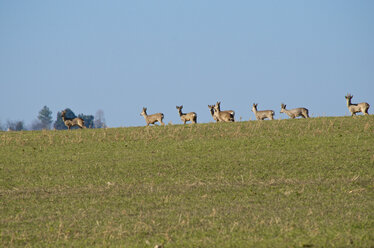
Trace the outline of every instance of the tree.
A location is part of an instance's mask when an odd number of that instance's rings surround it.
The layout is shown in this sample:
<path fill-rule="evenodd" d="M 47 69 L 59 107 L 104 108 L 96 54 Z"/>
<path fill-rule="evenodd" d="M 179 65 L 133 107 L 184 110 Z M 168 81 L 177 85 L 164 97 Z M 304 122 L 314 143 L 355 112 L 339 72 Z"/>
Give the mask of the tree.
<path fill-rule="evenodd" d="M 45 129 L 45 128 L 41 121 L 39 120 L 34 120 L 31 124 L 30 129 L 33 130 L 40 130 Z"/>
<path fill-rule="evenodd" d="M 24 126 L 24 122 L 22 121 L 7 121 L 7 129 L 13 131 L 17 131 L 26 130 Z"/>
<path fill-rule="evenodd" d="M 44 106 L 39 112 L 38 118 L 41 124 L 42 129 L 50 129 L 52 122 L 52 111 L 46 106 Z"/>
<path fill-rule="evenodd" d="M 88 128 L 93 128 L 94 126 L 94 117 L 93 115 L 89 115 L 79 114 L 78 117 L 83 119 L 84 121 L 84 125 Z"/>
<path fill-rule="evenodd" d="M 97 128 L 105 128 L 106 126 L 104 114 L 104 111 L 102 110 L 98 110 L 95 115 L 94 127 Z"/>

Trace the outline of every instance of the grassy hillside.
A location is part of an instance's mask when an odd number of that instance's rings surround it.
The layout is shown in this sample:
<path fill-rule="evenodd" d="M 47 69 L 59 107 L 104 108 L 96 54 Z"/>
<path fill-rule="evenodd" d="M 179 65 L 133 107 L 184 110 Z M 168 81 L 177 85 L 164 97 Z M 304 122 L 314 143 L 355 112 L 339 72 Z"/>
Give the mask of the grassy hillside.
<path fill-rule="evenodd" d="M 154 247 L 157 243 L 167 247 L 310 247 L 332 246 L 373 247 L 374 241 L 374 115 L 357 117 L 317 118 L 294 120 L 256 121 L 233 123 L 213 123 L 183 126 L 179 125 L 160 127 L 140 127 L 96 130 L 0 132 L 0 247 L 46 246 L 93 247 Z"/>

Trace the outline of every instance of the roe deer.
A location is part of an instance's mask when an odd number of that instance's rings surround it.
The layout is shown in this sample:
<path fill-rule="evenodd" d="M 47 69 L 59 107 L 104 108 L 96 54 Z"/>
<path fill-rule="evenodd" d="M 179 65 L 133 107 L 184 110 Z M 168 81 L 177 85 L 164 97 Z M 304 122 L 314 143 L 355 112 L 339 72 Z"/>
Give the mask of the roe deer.
<path fill-rule="evenodd" d="M 215 116 L 214 111 L 215 113 L 214 109 L 214 105 L 208 105 L 208 107 L 210 110 L 210 112 L 214 120 L 217 122 L 220 120 Z"/>
<path fill-rule="evenodd" d="M 308 109 L 304 108 L 296 108 L 289 110 L 286 109 L 286 105 L 282 103 L 281 105 L 281 109 L 280 113 L 286 113 L 289 117 L 293 119 L 300 116 L 304 118 L 309 118 Z"/>
<path fill-rule="evenodd" d="M 259 105 L 254 103 L 252 109 L 252 113 L 253 111 L 255 115 L 257 120 L 264 120 L 266 118 L 270 118 L 268 119 L 273 120 L 274 112 L 273 110 L 268 110 L 258 111 L 257 109 L 257 105 Z"/>
<path fill-rule="evenodd" d="M 351 100 L 353 97 L 353 95 L 349 94 L 348 93 L 345 97 L 347 101 L 347 106 L 352 116 L 356 115 L 356 113 L 362 112 L 363 114 L 368 115 L 369 115 L 368 110 L 370 106 L 368 103 L 364 102 L 356 104 L 352 104 L 351 101 Z"/>
<path fill-rule="evenodd" d="M 220 106 L 221 102 L 217 102 L 215 106 L 216 107 L 220 110 L 219 111 L 223 112 L 227 112 L 231 114 L 234 119 L 235 113 L 236 112 L 232 110 L 228 110 L 222 111 L 221 110 Z"/>
<path fill-rule="evenodd" d="M 162 123 L 160 124 L 164 125 L 166 124 L 162 121 L 164 117 L 164 114 L 162 113 L 158 113 L 150 115 L 147 115 L 146 110 L 147 112 L 147 108 L 143 107 L 143 110 L 140 115 L 142 115 L 145 119 L 147 126 L 149 126 L 149 124 L 155 124 L 157 122 Z"/>
<path fill-rule="evenodd" d="M 215 107 L 214 105 L 214 115 L 219 121 L 224 122 L 233 122 L 235 121 L 232 112 L 228 111 L 222 111 L 218 108 L 220 107 L 216 105 Z"/>
<path fill-rule="evenodd" d="M 176 106 L 176 109 L 178 109 L 178 112 L 182 121 L 183 121 L 185 125 L 187 121 L 191 121 L 192 123 L 196 123 L 197 121 L 197 114 L 194 112 L 186 113 L 182 113 L 182 111 L 183 105 L 179 106 Z"/>
<path fill-rule="evenodd" d="M 68 127 L 69 131 L 71 127 L 76 126 L 80 127 L 81 129 L 87 127 L 84 125 L 84 121 L 83 119 L 78 117 L 74 118 L 68 118 L 64 115 L 66 115 L 66 110 L 65 110 L 61 112 L 61 116 L 64 122 L 64 124 Z"/>

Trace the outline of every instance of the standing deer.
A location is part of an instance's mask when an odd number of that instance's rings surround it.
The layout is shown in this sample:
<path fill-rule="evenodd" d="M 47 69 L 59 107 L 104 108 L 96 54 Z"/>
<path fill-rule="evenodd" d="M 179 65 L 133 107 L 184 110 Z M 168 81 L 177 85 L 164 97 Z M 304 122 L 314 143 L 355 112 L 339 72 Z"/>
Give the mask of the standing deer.
<path fill-rule="evenodd" d="M 286 113 L 289 117 L 293 119 L 300 116 L 304 118 L 309 118 L 308 109 L 304 108 L 296 108 L 289 110 L 286 109 L 286 105 L 282 103 L 281 105 L 281 109 L 280 113 Z"/>
<path fill-rule="evenodd" d="M 84 125 L 84 121 L 83 119 L 78 117 L 74 118 L 67 118 L 66 115 L 66 110 L 65 110 L 61 112 L 61 116 L 64 122 L 64 124 L 68 127 L 69 131 L 71 127 L 76 126 L 80 127 L 81 129 L 87 127 Z"/>
<path fill-rule="evenodd" d="M 353 95 L 349 94 L 348 93 L 345 97 L 347 101 L 347 106 L 352 116 L 357 115 L 355 114 L 361 112 L 365 115 L 369 115 L 368 110 L 370 106 L 368 103 L 364 102 L 356 104 L 352 104 L 351 101 L 351 100 L 353 97 Z"/>
<path fill-rule="evenodd" d="M 254 103 L 252 109 L 252 113 L 253 111 L 255 115 L 257 120 L 264 120 L 266 118 L 270 118 L 268 119 L 273 120 L 274 112 L 273 110 L 268 110 L 258 111 L 257 109 L 257 105 L 259 105 Z"/>
<path fill-rule="evenodd" d="M 235 121 L 232 112 L 228 111 L 221 111 L 218 105 L 214 106 L 214 116 L 221 122 L 233 122 Z"/>
<path fill-rule="evenodd" d="M 196 123 L 197 121 L 197 114 L 194 112 L 186 113 L 182 113 L 182 111 L 183 105 L 179 106 L 176 106 L 176 109 L 178 109 L 178 112 L 182 121 L 183 121 L 185 125 L 187 121 L 191 121 L 192 123 Z"/>
<path fill-rule="evenodd" d="M 217 102 L 215 106 L 216 107 L 222 112 L 227 112 L 231 114 L 234 119 L 235 113 L 236 112 L 232 110 L 228 110 L 222 111 L 221 110 L 220 106 L 221 102 Z"/>
<path fill-rule="evenodd" d="M 164 125 L 166 124 L 162 121 L 164 117 L 164 114 L 162 113 L 158 113 L 150 115 L 147 115 L 146 110 L 147 112 L 147 108 L 143 107 L 143 109 L 140 115 L 142 115 L 145 119 L 147 126 L 149 126 L 149 124 L 155 124 L 157 122 L 162 123 L 160 124 Z"/>
<path fill-rule="evenodd" d="M 210 112 L 213 118 L 217 123 L 219 120 L 214 113 L 215 112 L 214 109 L 214 105 L 208 105 L 208 107 L 210 110 Z"/>

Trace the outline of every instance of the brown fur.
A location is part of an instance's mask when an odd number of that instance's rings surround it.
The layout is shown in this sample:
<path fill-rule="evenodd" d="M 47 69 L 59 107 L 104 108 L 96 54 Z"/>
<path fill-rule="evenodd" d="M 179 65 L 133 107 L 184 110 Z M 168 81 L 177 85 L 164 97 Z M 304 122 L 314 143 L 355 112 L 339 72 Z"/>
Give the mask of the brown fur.
<path fill-rule="evenodd" d="M 78 117 L 76 118 L 70 119 L 72 118 L 67 118 L 65 117 L 66 113 L 66 110 L 64 110 L 63 112 L 62 110 L 61 116 L 64 122 L 64 124 L 68 127 L 69 131 L 71 127 L 76 126 L 80 127 L 82 130 L 82 128 L 86 128 L 84 124 L 84 120 L 83 119 Z"/>
<path fill-rule="evenodd" d="M 218 110 L 222 112 L 227 112 L 228 113 L 232 115 L 232 117 L 233 119 L 235 115 L 235 111 L 231 110 L 223 110 L 221 111 L 221 110 L 220 106 L 221 102 L 217 102 L 215 106 L 217 109 L 218 107 Z"/>
<path fill-rule="evenodd" d="M 299 116 L 303 117 L 304 118 L 309 118 L 309 113 L 308 109 L 304 108 L 297 108 L 289 110 L 286 109 L 286 105 L 282 103 L 281 105 L 281 109 L 280 113 L 286 113 L 289 117 L 293 119 Z"/>
<path fill-rule="evenodd" d="M 232 113 L 228 111 L 220 111 L 219 107 L 217 105 L 215 106 L 214 107 L 214 114 L 217 119 L 221 122 L 235 122 L 234 117 Z"/>
<path fill-rule="evenodd" d="M 147 108 L 143 107 L 143 109 L 140 115 L 142 115 L 145 119 L 147 127 L 150 124 L 155 124 L 157 122 L 161 123 L 161 125 L 165 125 L 164 121 L 163 123 L 164 114 L 162 113 L 158 113 L 150 115 L 147 115 L 146 110 L 147 112 Z"/>
<path fill-rule="evenodd" d="M 263 120 L 267 118 L 271 120 L 273 120 L 274 112 L 273 110 L 268 110 L 258 111 L 257 109 L 257 105 L 259 104 L 253 104 L 252 111 L 253 111 L 255 115 L 257 120 Z"/>
<path fill-rule="evenodd" d="M 197 123 L 197 114 L 194 112 L 186 113 L 182 113 L 183 104 L 182 106 L 181 106 L 176 106 L 176 109 L 178 109 L 178 112 L 182 121 L 183 121 L 185 125 L 187 121 L 191 121 L 193 123 Z"/>
<path fill-rule="evenodd" d="M 351 100 L 353 97 L 353 95 L 349 94 L 348 93 L 345 97 L 347 101 L 347 106 L 352 116 L 357 115 L 355 114 L 361 112 L 365 115 L 369 115 L 368 110 L 370 106 L 368 103 L 364 102 L 356 104 L 353 104 L 352 105 Z"/>
<path fill-rule="evenodd" d="M 213 118 L 216 122 L 219 122 L 219 119 L 215 116 L 214 111 L 215 113 L 214 109 L 214 105 L 208 105 L 208 107 L 210 110 L 210 112 Z"/>

